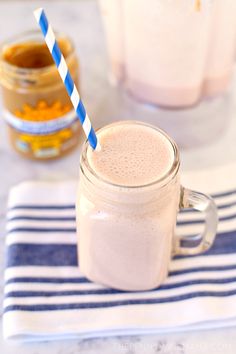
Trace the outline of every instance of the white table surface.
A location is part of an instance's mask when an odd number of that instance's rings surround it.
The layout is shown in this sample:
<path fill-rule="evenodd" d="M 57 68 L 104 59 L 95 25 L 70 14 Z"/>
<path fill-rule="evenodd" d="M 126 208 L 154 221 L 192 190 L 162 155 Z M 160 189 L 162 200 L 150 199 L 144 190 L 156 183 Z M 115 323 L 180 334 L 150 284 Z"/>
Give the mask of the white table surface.
<path fill-rule="evenodd" d="M 81 90 L 85 104 L 97 128 L 110 121 L 120 119 L 125 110 L 120 108 L 120 102 L 115 89 L 109 86 L 106 76 L 108 64 L 106 56 L 104 37 L 97 4 L 95 0 L 67 1 L 57 1 L 0 1 L 0 36 L 2 40 L 21 31 L 37 27 L 31 11 L 40 5 L 45 7 L 55 28 L 62 30 L 71 36 L 74 40 L 81 63 Z M 82 353 L 86 354 L 111 353 L 137 354 L 142 353 L 185 354 L 218 353 L 233 354 L 236 350 L 236 328 L 212 330 L 201 332 L 190 332 L 161 335 L 142 336 L 87 340 L 73 340 L 48 343 L 20 344 L 11 344 L 4 341 L 0 331 L 0 354 L 16 354 L 69 354 Z M 1 295 L 3 291 L 4 236 L 4 230 L 6 202 L 9 188 L 20 181 L 32 179 L 58 179 L 78 177 L 79 155 L 79 149 L 63 159 L 48 163 L 28 161 L 17 155 L 9 145 L 3 120 L 0 121 L 0 174 L 1 178 L 0 191 L 0 216 L 1 240 L 0 245 L 1 275 L 0 279 Z M 236 101 L 233 94 L 227 116 L 230 117 L 227 128 L 215 141 L 195 148 L 182 151 L 182 170 L 194 170 L 229 162 L 236 161 Z M 236 85 L 232 85 L 232 92 L 236 92 Z M 208 134 L 208 129 L 204 129 L 202 134 Z M 225 112 L 224 121 L 228 120 Z"/>

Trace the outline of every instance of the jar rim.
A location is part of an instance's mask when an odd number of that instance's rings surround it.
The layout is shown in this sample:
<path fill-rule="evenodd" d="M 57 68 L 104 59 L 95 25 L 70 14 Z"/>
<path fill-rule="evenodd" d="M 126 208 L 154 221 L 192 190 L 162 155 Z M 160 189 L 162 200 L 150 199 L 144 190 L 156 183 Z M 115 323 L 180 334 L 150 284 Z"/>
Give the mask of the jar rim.
<path fill-rule="evenodd" d="M 36 29 L 37 30 L 29 30 L 22 32 L 17 35 L 9 37 L 5 41 L 0 44 L 0 65 L 9 72 L 16 74 L 17 73 L 20 75 L 31 75 L 29 74 L 36 75 L 45 74 L 49 73 L 52 69 L 56 69 L 54 62 L 51 64 L 41 68 L 23 68 L 16 65 L 11 64 L 5 60 L 4 61 L 3 55 L 5 48 L 11 45 L 18 43 L 24 42 L 24 36 L 26 40 L 30 40 L 25 37 L 32 36 L 32 41 L 36 36 L 40 36 L 41 42 L 45 43 L 43 36 L 41 31 Z M 66 61 L 69 61 L 71 56 L 74 54 L 75 47 L 73 42 L 71 38 L 67 35 L 62 32 L 54 31 L 56 38 L 65 38 L 69 41 L 71 48 L 70 52 L 68 54 L 65 58 Z"/>
<path fill-rule="evenodd" d="M 155 126 L 141 121 L 129 120 L 125 120 L 123 121 L 117 121 L 113 123 L 107 125 L 95 131 L 98 133 L 117 125 L 131 124 L 138 125 L 142 125 L 153 129 L 163 135 L 168 141 L 171 145 L 173 150 L 174 156 L 172 164 L 168 171 L 160 178 L 158 178 L 153 182 L 141 185 L 128 186 L 120 184 L 113 183 L 105 179 L 98 175 L 90 165 L 87 158 L 87 151 L 90 145 L 87 139 L 83 145 L 80 161 L 80 170 L 83 175 L 87 180 L 93 184 L 97 181 L 101 183 L 105 186 L 109 186 L 116 189 L 123 190 L 140 190 L 147 189 L 151 187 L 161 186 L 162 187 L 166 185 L 175 178 L 179 170 L 180 164 L 179 150 L 176 144 L 173 139 L 169 137 L 167 133 Z"/>

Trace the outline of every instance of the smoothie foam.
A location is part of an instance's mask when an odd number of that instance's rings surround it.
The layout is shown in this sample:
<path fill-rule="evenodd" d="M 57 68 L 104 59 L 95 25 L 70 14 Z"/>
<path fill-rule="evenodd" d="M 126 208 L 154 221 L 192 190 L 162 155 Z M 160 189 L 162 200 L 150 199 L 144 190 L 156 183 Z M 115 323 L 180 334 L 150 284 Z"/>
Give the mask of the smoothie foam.
<path fill-rule="evenodd" d="M 88 151 L 88 161 L 91 167 L 96 173 L 100 177 L 104 180 L 113 184 L 130 187 L 133 186 L 146 185 L 154 182 L 165 176 L 170 170 L 172 166 L 174 158 L 174 150 L 169 140 L 162 134 L 155 130 L 151 127 L 132 123 L 117 125 L 108 129 L 102 130 L 98 133 L 98 138 L 103 150 L 98 153 L 94 153 L 90 147 Z"/>

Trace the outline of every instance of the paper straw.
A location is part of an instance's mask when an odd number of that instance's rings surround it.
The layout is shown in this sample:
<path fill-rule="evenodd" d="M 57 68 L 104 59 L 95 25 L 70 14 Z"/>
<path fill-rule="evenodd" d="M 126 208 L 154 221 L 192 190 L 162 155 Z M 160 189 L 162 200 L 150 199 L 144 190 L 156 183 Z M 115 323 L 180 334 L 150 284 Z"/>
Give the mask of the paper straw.
<path fill-rule="evenodd" d="M 78 91 L 72 78 L 67 65 L 64 57 L 60 49 L 56 40 L 55 35 L 50 24 L 49 23 L 43 8 L 39 8 L 34 11 L 34 14 L 43 34 L 45 41 L 56 65 L 59 73 L 76 112 L 78 116 L 82 126 L 85 134 L 88 139 L 89 143 L 94 150 L 100 151 L 101 148 L 94 130 L 92 126 L 89 118 L 87 114 L 84 106 L 80 98 Z"/>

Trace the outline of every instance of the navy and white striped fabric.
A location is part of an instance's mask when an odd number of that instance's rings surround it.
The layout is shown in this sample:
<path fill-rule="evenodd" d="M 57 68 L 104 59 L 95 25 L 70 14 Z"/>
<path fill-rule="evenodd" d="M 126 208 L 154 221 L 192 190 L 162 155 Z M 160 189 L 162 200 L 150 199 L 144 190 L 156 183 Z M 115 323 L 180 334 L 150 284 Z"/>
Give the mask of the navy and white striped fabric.
<path fill-rule="evenodd" d="M 215 245 L 205 255 L 175 259 L 171 263 L 169 277 L 161 287 L 152 291 L 131 293 L 114 290 L 91 282 L 80 273 L 77 260 L 75 224 L 75 194 L 77 182 L 73 181 L 52 183 L 34 182 L 23 183 L 13 188 L 10 193 L 6 236 L 7 258 L 5 274 L 5 290 L 3 323 L 5 338 L 12 339 L 37 340 L 79 336 L 90 337 L 120 334 L 136 334 L 196 328 L 203 328 L 232 325 L 236 323 L 236 182 L 235 178 L 236 166 L 214 173 L 214 179 L 209 173 L 191 174 L 184 177 L 185 185 L 206 191 L 210 187 L 218 207 L 220 221 Z M 185 211 L 179 216 L 177 232 L 182 235 L 191 235 L 200 231 L 203 225 L 203 215 L 193 211 Z"/>

